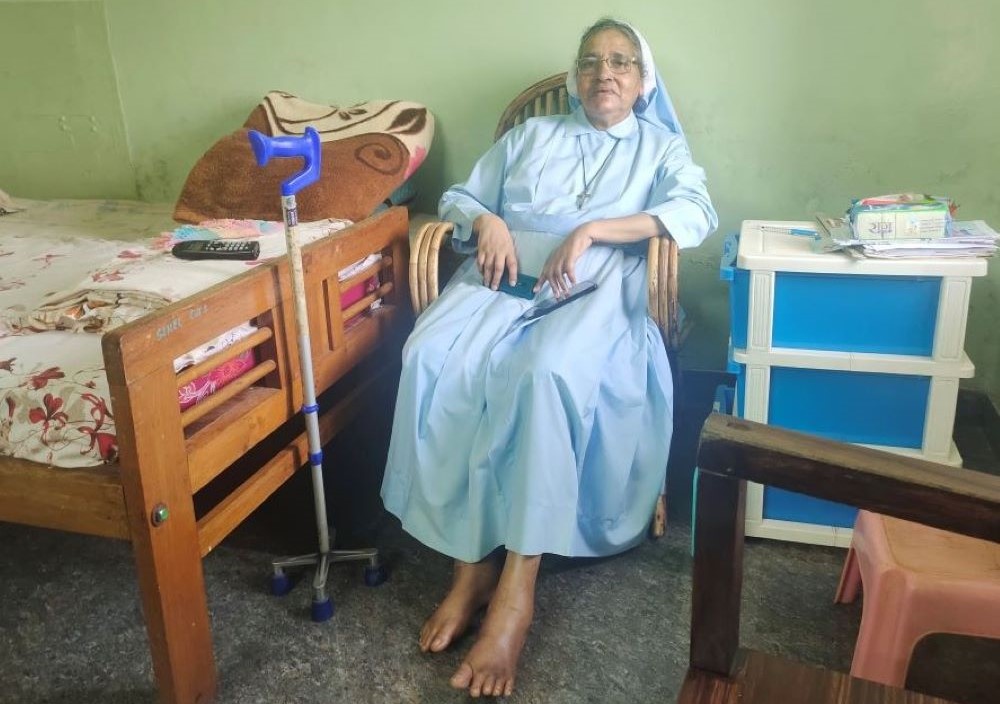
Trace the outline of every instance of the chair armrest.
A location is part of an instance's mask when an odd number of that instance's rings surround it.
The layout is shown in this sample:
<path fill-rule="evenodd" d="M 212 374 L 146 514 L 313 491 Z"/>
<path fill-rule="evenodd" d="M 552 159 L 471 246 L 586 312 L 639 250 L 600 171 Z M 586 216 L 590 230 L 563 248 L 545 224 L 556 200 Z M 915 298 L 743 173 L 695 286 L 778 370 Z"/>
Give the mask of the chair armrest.
<path fill-rule="evenodd" d="M 745 479 L 850 505 L 974 537 L 1000 542 L 1000 477 L 824 439 L 715 413 L 710 415 L 702 429 L 697 466 L 703 471 L 736 479 Z"/>
<path fill-rule="evenodd" d="M 647 262 L 648 302 L 649 314 L 659 329 L 665 345 L 668 351 L 675 351 L 679 349 L 684 337 L 679 323 L 678 280 L 679 248 L 670 236 L 662 235 L 649 239 Z"/>
<path fill-rule="evenodd" d="M 439 291 L 438 281 L 439 263 L 439 255 L 442 239 L 451 235 L 455 224 L 446 222 L 430 222 L 421 227 L 414 238 L 411 247 L 409 284 L 414 315 L 418 316 L 437 298 Z"/>
<path fill-rule="evenodd" d="M 678 246 L 669 236 L 658 236 L 650 240 L 647 261 L 648 297 L 648 310 L 659 330 L 668 351 L 677 350 L 684 338 L 679 323 L 678 288 Z M 418 316 L 437 298 L 439 290 L 439 260 L 442 241 L 453 232 L 454 224 L 447 222 L 429 222 L 419 229 L 411 245 L 409 286 L 414 313 Z"/>

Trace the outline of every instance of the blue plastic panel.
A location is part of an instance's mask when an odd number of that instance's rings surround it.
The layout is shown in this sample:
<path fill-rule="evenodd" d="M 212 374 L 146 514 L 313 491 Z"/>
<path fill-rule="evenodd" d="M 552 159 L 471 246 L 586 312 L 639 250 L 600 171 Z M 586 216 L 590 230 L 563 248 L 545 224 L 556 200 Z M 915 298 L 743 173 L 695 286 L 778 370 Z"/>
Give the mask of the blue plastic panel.
<path fill-rule="evenodd" d="M 857 513 L 857 508 L 769 486 L 764 486 L 763 519 L 791 521 L 819 525 L 848 528 L 853 527 Z"/>
<path fill-rule="evenodd" d="M 815 434 L 840 441 L 914 448 L 922 447 L 925 418 L 931 378 L 926 376 L 772 367 L 768 408 L 768 424 Z"/>
<path fill-rule="evenodd" d="M 748 315 L 749 307 L 749 291 L 750 271 L 743 269 L 736 269 L 733 274 L 733 278 L 730 287 L 730 310 L 731 332 L 731 344 L 737 349 L 746 349 L 747 345 L 749 319 Z"/>
<path fill-rule="evenodd" d="M 765 486 L 762 511 L 762 517 L 766 519 L 790 521 L 819 525 L 849 528 L 853 526 L 857 512 L 857 508 L 773 487 Z M 734 413 L 739 417 L 743 417 L 743 400 L 745 396 L 745 373 L 738 373 L 736 390 L 737 406 Z M 729 393 L 729 404 L 732 405 L 732 389 L 726 389 Z"/>
<path fill-rule="evenodd" d="M 819 350 L 904 354 L 932 356 L 941 281 L 940 277 L 911 277 L 809 274 L 781 272 L 775 278 L 775 307 L 772 328 L 772 346 Z"/>
<path fill-rule="evenodd" d="M 802 349 L 932 356 L 941 283 L 941 277 L 895 276 L 869 276 L 778 272 L 775 278 L 774 309 L 772 324 L 772 346 Z M 748 343 L 750 271 L 737 268 L 730 275 L 730 313 L 732 345 L 738 349 L 746 349 Z"/>
<path fill-rule="evenodd" d="M 768 423 L 843 441 L 916 448 L 922 445 L 926 409 L 929 399 L 930 377 L 779 367 L 771 367 Z M 852 507 L 772 487 L 764 487 L 763 518 L 845 528 L 853 527 L 857 510 Z M 746 389 L 745 365 L 735 364 L 738 369 L 736 391 L 737 401 L 736 416 L 744 417 Z"/>

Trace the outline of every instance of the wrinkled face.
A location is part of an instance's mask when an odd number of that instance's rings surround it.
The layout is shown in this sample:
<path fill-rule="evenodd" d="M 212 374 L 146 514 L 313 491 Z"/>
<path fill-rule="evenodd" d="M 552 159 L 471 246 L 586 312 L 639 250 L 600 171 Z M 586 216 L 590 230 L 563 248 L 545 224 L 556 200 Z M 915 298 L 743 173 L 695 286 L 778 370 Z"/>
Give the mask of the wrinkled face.
<path fill-rule="evenodd" d="M 641 92 L 642 78 L 638 64 L 632 64 L 626 73 L 614 73 L 606 61 L 599 61 L 594 72 L 582 73 L 578 71 L 577 80 L 577 89 L 585 113 L 590 123 L 599 129 L 606 129 L 626 118 Z M 633 58 L 639 58 L 636 49 L 625 35 L 615 29 L 607 29 L 591 37 L 580 51 L 579 58 L 593 57 L 607 59 L 615 56 Z"/>

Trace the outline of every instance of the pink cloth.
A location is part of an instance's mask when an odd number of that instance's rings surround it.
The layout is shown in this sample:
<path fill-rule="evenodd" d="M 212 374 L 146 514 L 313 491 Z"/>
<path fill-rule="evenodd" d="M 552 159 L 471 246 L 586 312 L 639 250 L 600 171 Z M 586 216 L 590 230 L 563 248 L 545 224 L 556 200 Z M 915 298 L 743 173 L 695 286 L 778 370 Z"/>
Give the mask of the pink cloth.
<path fill-rule="evenodd" d="M 256 363 L 255 356 L 252 349 L 245 351 L 178 389 L 178 399 L 181 410 L 186 410 L 222 388 L 254 367 Z"/>

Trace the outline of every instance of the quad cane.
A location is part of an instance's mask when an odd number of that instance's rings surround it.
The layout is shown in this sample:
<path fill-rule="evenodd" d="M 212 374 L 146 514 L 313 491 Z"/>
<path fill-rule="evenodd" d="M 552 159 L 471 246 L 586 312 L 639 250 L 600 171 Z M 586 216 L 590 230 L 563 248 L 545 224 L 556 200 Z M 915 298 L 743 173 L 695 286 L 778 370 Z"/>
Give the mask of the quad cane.
<path fill-rule="evenodd" d="M 319 623 L 332 617 L 334 606 L 325 586 L 330 562 L 367 561 L 363 578 L 368 586 L 377 586 L 386 580 L 387 574 L 375 549 L 331 550 L 324 489 L 321 440 L 319 435 L 318 406 L 316 398 L 301 249 L 296 236 L 298 218 L 295 194 L 318 180 L 321 169 L 321 154 L 319 136 L 314 128 L 307 127 L 303 136 L 268 137 L 252 129 L 248 134 L 258 166 L 265 166 L 271 158 L 304 158 L 304 169 L 283 182 L 281 187 L 282 207 L 291 277 L 304 400 L 303 411 L 308 441 L 315 512 L 319 543 L 319 552 L 274 561 L 271 588 L 272 593 L 279 596 L 289 593 L 292 584 L 286 569 L 316 565 L 313 582 L 312 620 Z"/>

